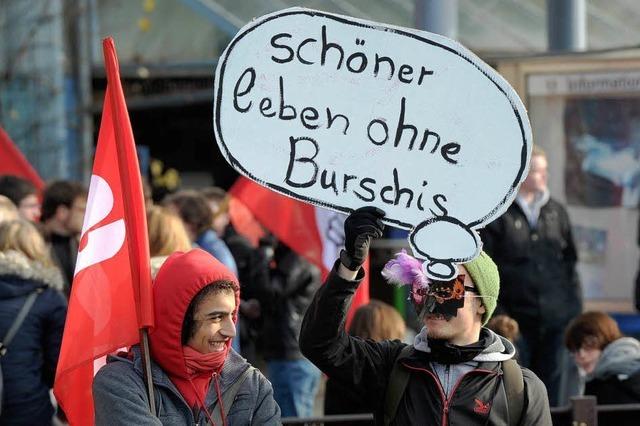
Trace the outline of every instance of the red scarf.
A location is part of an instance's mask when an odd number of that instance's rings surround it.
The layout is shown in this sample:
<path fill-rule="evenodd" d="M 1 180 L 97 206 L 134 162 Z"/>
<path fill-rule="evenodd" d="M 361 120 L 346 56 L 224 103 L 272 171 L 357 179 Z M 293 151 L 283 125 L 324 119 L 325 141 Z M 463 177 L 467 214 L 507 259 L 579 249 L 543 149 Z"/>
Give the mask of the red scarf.
<path fill-rule="evenodd" d="M 188 346 L 183 346 L 183 351 L 186 368 L 190 376 L 186 379 L 173 376 L 172 380 L 190 407 L 196 407 L 204 408 L 204 404 L 214 373 L 220 373 L 228 354 L 231 342 L 229 340 L 224 351 L 203 354 Z M 216 389 L 218 393 L 218 399 L 220 399 L 220 391 Z"/>

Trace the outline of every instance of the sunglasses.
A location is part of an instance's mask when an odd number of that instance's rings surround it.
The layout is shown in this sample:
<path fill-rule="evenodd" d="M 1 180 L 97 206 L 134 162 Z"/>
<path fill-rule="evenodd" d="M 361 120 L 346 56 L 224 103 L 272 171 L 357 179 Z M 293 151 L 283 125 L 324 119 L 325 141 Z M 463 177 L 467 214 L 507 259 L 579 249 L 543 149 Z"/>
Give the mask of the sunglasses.
<path fill-rule="evenodd" d="M 411 296 L 413 300 L 419 303 L 425 299 L 426 297 L 433 296 L 439 304 L 449 300 L 459 300 L 465 297 L 477 297 L 478 291 L 476 288 L 464 285 L 465 278 L 465 274 L 461 274 L 452 280 L 446 281 L 431 281 L 428 289 L 426 288 L 419 288 L 411 291 Z M 466 292 L 475 293 L 477 295 L 466 295 Z"/>

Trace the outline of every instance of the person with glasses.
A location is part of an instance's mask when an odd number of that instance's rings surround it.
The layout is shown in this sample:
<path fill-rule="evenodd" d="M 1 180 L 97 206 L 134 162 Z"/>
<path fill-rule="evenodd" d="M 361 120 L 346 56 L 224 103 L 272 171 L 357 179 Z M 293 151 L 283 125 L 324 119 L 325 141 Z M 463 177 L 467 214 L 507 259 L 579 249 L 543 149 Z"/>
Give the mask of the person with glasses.
<path fill-rule="evenodd" d="M 584 380 L 584 394 L 596 396 L 598 404 L 613 404 L 640 403 L 640 342 L 634 338 L 623 336 L 615 320 L 605 313 L 597 311 L 590 311 L 582 314 L 572 320 L 566 330 L 565 339 L 565 345 L 570 352 Z"/>
<path fill-rule="evenodd" d="M 530 371 L 519 367 L 512 359 L 516 350 L 511 343 L 484 327 L 495 309 L 500 287 L 498 269 L 489 256 L 483 252 L 473 260 L 458 267 L 458 275 L 451 281 L 432 281 L 422 273 L 422 263 L 403 252 L 385 266 L 383 275 L 392 284 L 410 286 L 411 299 L 423 326 L 412 345 L 390 340 L 379 342 L 351 337 L 344 329 L 346 315 L 352 298 L 364 275 L 362 265 L 368 253 L 372 239 L 382 236 L 384 211 L 373 207 L 364 207 L 353 212 L 345 222 L 345 246 L 326 282 L 318 291 L 304 318 L 300 339 L 302 353 L 333 380 L 337 380 L 363 397 L 377 424 L 450 424 L 481 425 L 489 424 L 552 425 L 546 391 L 542 382 Z"/>

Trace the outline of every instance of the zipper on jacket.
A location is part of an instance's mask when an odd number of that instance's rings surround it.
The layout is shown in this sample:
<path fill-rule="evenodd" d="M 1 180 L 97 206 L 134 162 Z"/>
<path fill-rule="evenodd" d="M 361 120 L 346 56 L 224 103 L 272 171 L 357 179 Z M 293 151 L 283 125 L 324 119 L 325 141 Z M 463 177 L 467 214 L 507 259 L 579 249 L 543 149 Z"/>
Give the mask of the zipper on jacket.
<path fill-rule="evenodd" d="M 411 370 L 423 372 L 427 373 L 434 381 L 438 390 L 439 390 L 443 404 L 443 410 L 441 422 L 442 426 L 447 426 L 450 404 L 457 389 L 467 375 L 475 373 L 482 373 L 495 375 L 499 374 L 494 371 L 483 369 L 475 369 L 467 372 L 460 377 L 452 389 L 449 398 L 446 394 L 442 385 L 436 375 L 432 372 L 426 369 L 409 366 L 403 363 L 405 367 Z M 447 364 L 447 373 L 450 366 Z M 448 373 L 447 375 L 447 382 L 448 380 Z"/>

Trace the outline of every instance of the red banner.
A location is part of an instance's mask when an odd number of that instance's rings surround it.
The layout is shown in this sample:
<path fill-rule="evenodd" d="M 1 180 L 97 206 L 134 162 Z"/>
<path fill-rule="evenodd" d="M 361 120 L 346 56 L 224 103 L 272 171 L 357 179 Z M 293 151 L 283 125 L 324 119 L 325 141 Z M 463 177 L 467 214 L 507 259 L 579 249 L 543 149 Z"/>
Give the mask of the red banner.
<path fill-rule="evenodd" d="M 138 343 L 140 327 L 153 327 L 153 313 L 147 229 L 141 180 L 133 136 L 119 76 L 118 64 L 113 40 L 108 38 L 103 41 L 103 46 L 108 83 L 104 101 L 102 117 L 77 262 L 56 376 L 54 391 L 71 424 L 92 424 L 94 415 L 91 387 L 95 372 L 104 363 L 103 356 Z"/>

